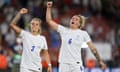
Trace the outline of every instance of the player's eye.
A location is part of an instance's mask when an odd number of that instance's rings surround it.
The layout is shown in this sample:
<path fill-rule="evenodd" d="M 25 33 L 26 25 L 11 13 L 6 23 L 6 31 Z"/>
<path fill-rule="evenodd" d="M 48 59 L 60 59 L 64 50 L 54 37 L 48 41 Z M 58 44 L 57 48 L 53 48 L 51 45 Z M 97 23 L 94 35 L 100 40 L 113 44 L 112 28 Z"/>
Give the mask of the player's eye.
<path fill-rule="evenodd" d="M 30 23 L 33 25 L 34 25 L 34 23 Z"/>
<path fill-rule="evenodd" d="M 38 24 L 35 25 L 38 26 Z"/>

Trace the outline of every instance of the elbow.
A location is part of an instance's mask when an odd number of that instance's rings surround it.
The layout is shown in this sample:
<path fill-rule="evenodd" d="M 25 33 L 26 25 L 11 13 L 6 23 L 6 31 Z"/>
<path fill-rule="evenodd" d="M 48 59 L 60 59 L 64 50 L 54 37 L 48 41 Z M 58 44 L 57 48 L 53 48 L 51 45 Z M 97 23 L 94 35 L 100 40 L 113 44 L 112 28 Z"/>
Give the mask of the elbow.
<path fill-rule="evenodd" d="M 46 22 L 49 23 L 50 20 L 46 18 Z"/>
<path fill-rule="evenodd" d="M 14 23 L 10 23 L 10 27 L 13 27 L 14 25 Z"/>
<path fill-rule="evenodd" d="M 13 23 L 12 24 L 11 22 L 10 27 L 13 27 Z"/>
<path fill-rule="evenodd" d="M 12 28 L 17 25 L 16 24 L 16 23 L 11 22 L 10 25 L 11 29 Z"/>
<path fill-rule="evenodd" d="M 45 21 L 49 24 L 50 24 L 50 21 Z"/>

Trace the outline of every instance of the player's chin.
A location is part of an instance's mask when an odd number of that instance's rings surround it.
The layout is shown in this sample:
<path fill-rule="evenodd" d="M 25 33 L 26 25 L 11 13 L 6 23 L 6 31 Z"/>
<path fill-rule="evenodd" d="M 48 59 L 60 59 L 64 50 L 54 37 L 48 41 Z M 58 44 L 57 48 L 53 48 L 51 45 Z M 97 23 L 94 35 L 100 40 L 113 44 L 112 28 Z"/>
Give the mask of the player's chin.
<path fill-rule="evenodd" d="M 31 32 L 36 32 L 36 30 L 31 30 Z"/>
<path fill-rule="evenodd" d="M 75 24 L 70 24 L 70 27 L 73 27 L 74 25 Z"/>

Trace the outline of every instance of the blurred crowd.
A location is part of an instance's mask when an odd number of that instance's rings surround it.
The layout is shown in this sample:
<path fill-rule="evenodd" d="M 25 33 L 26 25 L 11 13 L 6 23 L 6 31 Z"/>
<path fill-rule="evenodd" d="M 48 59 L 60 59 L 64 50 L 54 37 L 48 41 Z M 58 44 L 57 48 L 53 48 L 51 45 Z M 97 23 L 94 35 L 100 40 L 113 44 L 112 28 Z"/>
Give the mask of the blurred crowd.
<path fill-rule="evenodd" d="M 69 26 L 69 21 L 72 16 L 76 14 L 80 14 L 86 17 L 86 26 L 82 29 L 87 30 L 87 31 L 94 42 L 110 43 L 110 44 L 112 48 L 112 59 L 108 61 L 104 61 L 106 62 L 108 67 L 120 67 L 120 0 L 51 0 L 53 1 L 53 5 L 52 12 L 54 21 L 65 26 Z M 52 63 L 53 69 L 54 72 L 56 72 L 58 68 L 58 58 L 60 45 L 61 43 L 60 38 L 58 33 L 54 31 L 49 28 L 45 21 L 46 7 L 46 1 L 48 0 L 0 0 L 0 72 L 19 72 L 19 66 L 21 58 L 22 50 L 22 46 L 21 39 L 10 29 L 9 25 L 11 20 L 16 14 L 19 10 L 19 9 L 24 7 L 28 9 L 29 11 L 29 13 L 22 16 L 22 17 L 18 23 L 18 27 L 19 26 L 24 29 L 29 31 L 29 22 L 33 17 L 37 17 L 42 19 L 43 23 L 42 24 L 42 35 L 46 35 L 45 36 L 47 40 L 49 51 Z M 46 62 L 42 61 L 43 67 L 43 72 L 46 70 L 47 66 Z M 85 57 L 84 50 L 83 50 L 82 54 L 84 58 Z"/>

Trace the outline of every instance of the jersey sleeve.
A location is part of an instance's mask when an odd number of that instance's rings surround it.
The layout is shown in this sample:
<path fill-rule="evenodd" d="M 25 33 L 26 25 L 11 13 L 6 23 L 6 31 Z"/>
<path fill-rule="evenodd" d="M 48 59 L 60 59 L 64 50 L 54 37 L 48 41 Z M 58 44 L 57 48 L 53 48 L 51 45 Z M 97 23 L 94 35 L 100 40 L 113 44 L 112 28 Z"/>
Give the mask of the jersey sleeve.
<path fill-rule="evenodd" d="M 85 33 L 84 36 L 85 34 L 84 38 L 84 42 L 86 42 L 86 43 L 91 41 L 91 39 L 88 33 L 86 31 Z"/>
<path fill-rule="evenodd" d="M 28 32 L 24 31 L 23 29 L 19 35 L 22 39 L 22 40 L 26 37 L 27 37 Z"/>
<path fill-rule="evenodd" d="M 48 50 L 47 42 L 45 37 L 43 37 L 44 47 L 42 49 Z"/>
<path fill-rule="evenodd" d="M 23 30 L 22 30 L 19 36 L 22 38 L 24 37 L 26 32 Z"/>
<path fill-rule="evenodd" d="M 58 27 L 57 32 L 62 33 L 64 33 L 66 30 L 67 29 L 63 26 L 59 24 Z"/>
<path fill-rule="evenodd" d="M 21 31 L 19 36 L 22 37 L 23 36 L 25 31 L 23 30 Z"/>

